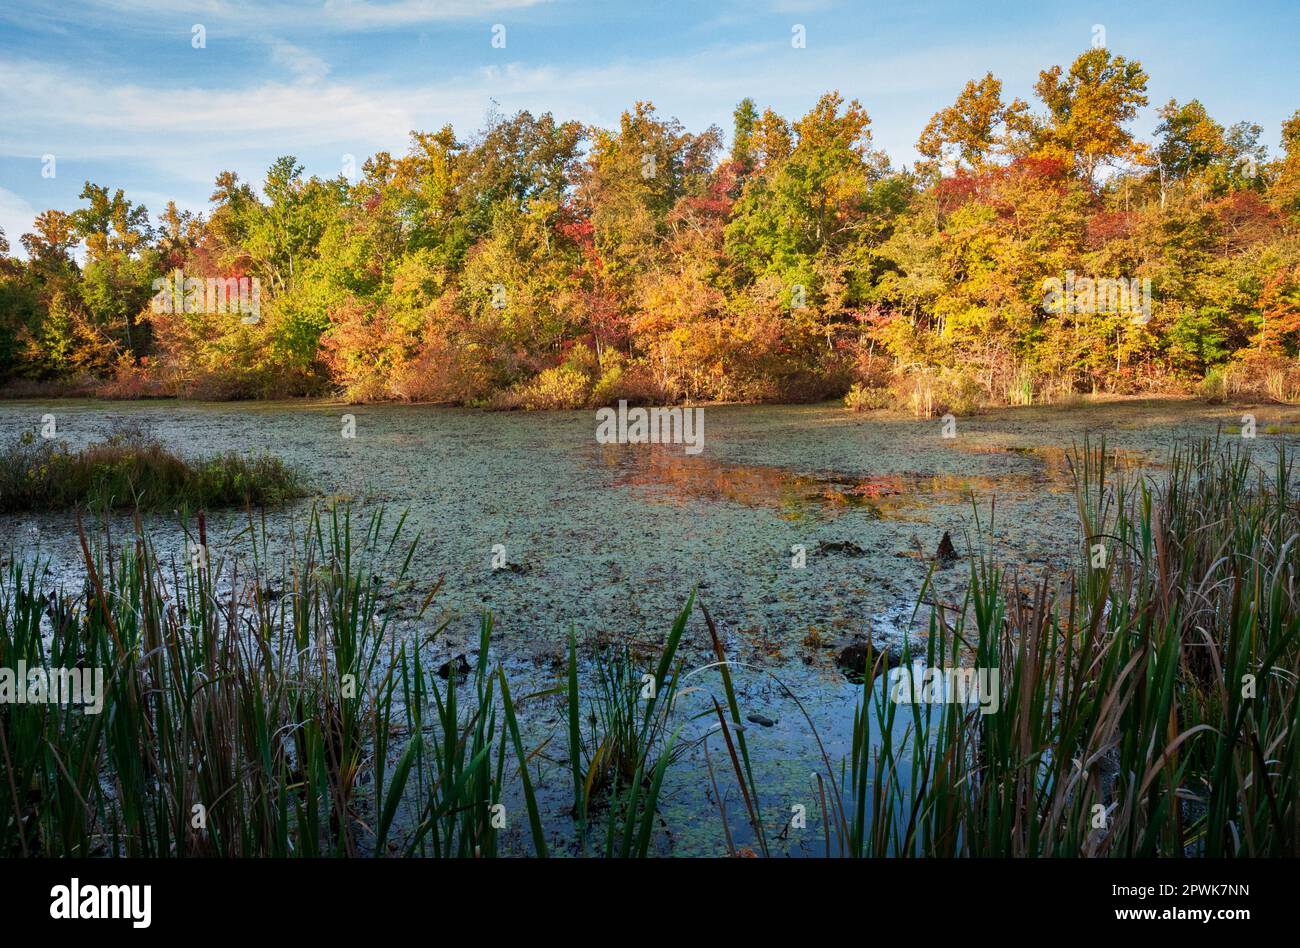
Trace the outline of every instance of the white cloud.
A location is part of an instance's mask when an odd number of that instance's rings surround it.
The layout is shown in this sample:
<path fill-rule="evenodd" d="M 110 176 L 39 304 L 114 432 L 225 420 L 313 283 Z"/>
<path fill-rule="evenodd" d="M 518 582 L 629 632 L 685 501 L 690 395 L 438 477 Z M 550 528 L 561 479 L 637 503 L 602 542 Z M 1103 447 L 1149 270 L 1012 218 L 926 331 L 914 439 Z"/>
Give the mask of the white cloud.
<path fill-rule="evenodd" d="M 13 192 L 0 187 L 0 225 L 9 244 L 9 255 L 26 259 L 26 253 L 20 241 L 21 234 L 31 232 L 36 212 L 31 204 Z"/>
<path fill-rule="evenodd" d="M 126 158 L 170 173 L 198 172 L 207 181 L 218 169 L 222 156 L 271 148 L 277 153 L 345 141 L 388 147 L 402 143 L 417 121 L 400 95 L 369 92 L 344 83 L 268 81 L 238 89 L 211 90 L 200 87 L 147 87 L 135 84 L 111 85 L 85 74 L 44 63 L 0 63 L 0 110 L 7 118 L 0 130 L 0 153 L 17 156 L 50 153 L 83 161 Z"/>
<path fill-rule="evenodd" d="M 203 24 L 211 33 L 249 35 L 264 33 L 340 32 L 390 29 L 399 27 L 487 17 L 539 6 L 553 0 L 383 0 L 374 3 L 363 0 L 326 0 L 314 4 L 253 0 L 84 0 L 80 3 L 64 2 L 56 8 L 42 12 L 42 20 L 48 24 L 60 18 L 66 23 L 96 18 L 137 29 L 175 30 L 177 20 Z M 9 11 L 1 16 L 15 17 L 18 11 Z"/>
<path fill-rule="evenodd" d="M 204 199 L 215 172 L 227 168 L 258 176 L 277 154 L 313 155 L 328 167 L 308 167 L 308 173 L 337 174 L 336 155 L 353 154 L 359 161 L 379 150 L 404 153 L 410 130 L 438 128 L 450 122 L 463 137 L 478 128 L 493 101 L 507 114 L 523 108 L 609 127 L 638 99 L 652 98 L 663 116 L 677 115 L 693 131 L 715 122 L 729 131 L 731 109 L 745 95 L 792 116 L 808 108 L 819 94 L 833 88 L 863 101 L 873 117 L 877 143 L 905 162 L 926 116 L 953 99 L 966 79 L 981 74 L 988 60 L 1004 63 L 1004 77 L 1020 72 L 1025 80 L 1033 76 L 1032 51 L 1017 45 L 998 50 L 949 48 L 873 57 L 851 49 L 829 50 L 814 56 L 781 43 L 724 45 L 672 57 L 570 66 L 507 63 L 450 78 L 422 77 L 418 83 L 380 76 L 330 73 L 326 62 L 294 44 L 267 37 L 275 58 L 292 75 L 271 79 L 255 76 L 239 87 L 208 88 L 191 78 L 186 86 L 163 80 L 153 85 L 113 81 L 88 69 L 36 61 L 0 61 L 0 155 L 31 157 L 49 152 L 80 163 L 129 162 L 145 176 L 171 179 L 154 191 L 190 185 L 177 199 Z"/>
<path fill-rule="evenodd" d="M 781 14 L 798 13 L 806 13 L 823 11 L 833 7 L 831 0 L 774 0 L 771 4 L 771 10 L 775 13 Z"/>
<path fill-rule="evenodd" d="M 328 73 L 331 66 L 321 58 L 299 46 L 274 38 L 270 42 L 272 62 L 288 70 L 301 80 L 309 82 L 322 80 Z"/>

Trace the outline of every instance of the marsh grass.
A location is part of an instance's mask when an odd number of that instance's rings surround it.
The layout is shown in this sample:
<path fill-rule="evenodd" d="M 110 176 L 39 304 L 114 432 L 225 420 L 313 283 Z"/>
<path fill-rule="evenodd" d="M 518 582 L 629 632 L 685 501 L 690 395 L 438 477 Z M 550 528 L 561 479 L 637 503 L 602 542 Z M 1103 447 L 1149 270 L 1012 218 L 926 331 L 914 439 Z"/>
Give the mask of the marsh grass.
<path fill-rule="evenodd" d="M 548 848 L 529 768 L 541 749 L 526 745 L 516 709 L 534 695 L 515 701 L 503 670 L 491 661 L 492 617 L 482 616 L 477 661 L 469 676 L 440 682 L 433 650 L 445 625 L 419 637 L 395 635 L 388 594 L 407 587 L 417 544 L 402 539 L 404 520 L 388 525 L 382 510 L 360 525 L 346 506 L 313 510 L 285 556 L 271 558 L 264 525 L 252 518 L 243 536 L 252 555 L 230 561 L 211 556 L 204 515 L 186 529 L 195 556 L 167 559 L 151 544 L 138 516 L 127 543 L 80 532 L 87 576 L 81 590 L 45 590 L 43 569 L 14 558 L 0 587 L 0 667 L 103 668 L 106 687 L 101 714 L 62 704 L 0 704 L 0 855 L 169 857 L 332 856 L 384 855 L 489 857 L 497 855 L 508 791 L 519 786 L 534 854 L 546 856 Z M 653 756 L 672 689 L 671 654 L 686 622 L 682 613 L 654 680 L 662 698 L 639 707 L 630 780 L 599 790 L 612 798 L 608 853 L 643 856 L 649 849 L 657 793 L 670 755 Z M 436 584 L 413 619 L 418 623 L 439 589 Z"/>
<path fill-rule="evenodd" d="M 302 478 L 281 460 L 271 456 L 248 458 L 232 453 L 197 459 L 185 459 L 140 433 L 124 433 L 76 451 L 26 432 L 0 452 L 0 513 L 66 509 L 78 506 L 91 509 L 125 508 L 198 510 L 229 506 L 278 504 L 305 494 Z"/>
<path fill-rule="evenodd" d="M 567 731 L 574 792 L 573 811 L 583 854 L 590 852 L 589 828 L 593 813 L 604 810 L 603 855 L 644 858 L 649 853 L 658 798 L 665 772 L 675 755 L 683 724 L 669 730 L 682 668 L 674 666 L 674 659 L 694 603 L 693 591 L 669 632 L 653 673 L 642 673 L 628 648 L 599 648 L 592 660 L 593 683 L 584 704 L 579 679 L 576 633 L 570 630 L 566 684 Z"/>
<path fill-rule="evenodd" d="M 896 703 L 884 681 L 884 660 L 869 663 L 854 721 L 850 754 L 836 766 L 828 759 L 807 794 L 820 814 L 826 856 L 1275 856 L 1300 854 L 1300 613 L 1296 583 L 1300 521 L 1289 458 L 1283 447 L 1266 466 L 1240 443 L 1204 441 L 1178 446 L 1161 481 L 1117 479 L 1108 469 L 1104 446 L 1085 445 L 1072 457 L 1082 545 L 1074 574 L 1024 583 L 1001 568 L 989 552 L 972 554 L 965 600 L 958 609 L 933 609 L 923 661 L 930 666 L 969 665 L 1000 670 L 1000 709 L 987 715 L 971 704 Z M 733 770 L 747 804 L 761 787 L 737 760 Z M 736 728 L 719 714 L 723 734 Z M 729 703 L 735 690 L 724 680 Z"/>
<path fill-rule="evenodd" d="M 448 787 L 439 768 L 456 767 L 461 735 L 452 688 L 445 698 L 421 658 L 391 644 L 381 595 L 405 578 L 415 546 L 400 544 L 401 523 L 388 530 L 379 513 L 358 533 L 348 511 L 314 511 L 292 554 L 269 572 L 264 537 L 253 540 L 253 574 L 241 577 L 236 563 L 209 562 L 203 517 L 194 540 L 202 555 L 173 563 L 159 556 L 141 529 L 120 548 L 82 536 L 87 578 L 81 592 L 45 594 L 36 583 L 40 573 L 14 561 L 0 596 L 0 665 L 103 667 L 106 680 L 105 707 L 97 716 L 67 705 L 5 705 L 0 733 L 0 782 L 11 805 L 0 809 L 0 852 L 8 854 L 166 856 L 356 855 L 384 849 L 397 815 L 395 801 L 412 762 L 426 760 L 422 719 L 430 702 L 448 723 L 450 739 L 427 744 L 438 777 L 418 783 L 406 802 L 420 818 L 407 849 L 462 852 L 485 841 L 438 821 L 468 783 L 458 772 Z M 391 779 L 385 770 L 387 744 L 404 719 L 420 742 L 403 754 Z M 469 785 L 476 801 L 490 798 L 479 785 Z M 381 564 L 395 559 L 391 572 L 381 572 Z"/>
<path fill-rule="evenodd" d="M 48 589 L 42 570 L 13 557 L 0 588 L 0 665 L 105 668 L 107 685 L 102 715 L 63 705 L 0 704 L 0 856 L 498 856 L 505 801 L 522 799 L 532 853 L 545 857 L 557 813 L 542 814 L 538 791 L 544 747 L 527 743 L 519 714 L 535 698 L 564 699 L 574 852 L 623 857 L 651 855 L 665 775 L 697 732 L 728 850 L 772 855 L 793 831 L 771 819 L 790 802 L 763 791 L 728 660 L 712 616 L 701 610 L 713 644 L 717 691 L 684 681 L 677 652 L 695 603 L 693 594 L 673 624 L 652 670 L 639 668 L 629 652 L 608 648 L 579 663 L 576 633 L 569 633 L 566 679 L 547 691 L 515 698 L 503 669 L 491 660 L 493 619 L 482 617 L 476 663 L 464 680 L 438 680 L 437 635 L 403 636 L 390 627 L 387 593 L 406 584 L 416 546 L 379 512 L 360 526 L 346 507 L 314 510 L 286 556 L 270 558 L 264 528 L 250 515 L 251 569 L 202 555 L 177 562 L 159 556 L 139 522 L 125 544 L 81 534 L 87 578 L 81 590 Z M 1025 582 L 972 542 L 964 601 L 932 608 L 922 659 L 929 666 L 971 665 L 1000 671 L 999 710 L 987 715 L 971 704 L 905 704 L 891 699 L 883 655 L 868 661 L 847 753 L 833 760 L 813 718 L 793 691 L 780 685 L 806 721 L 819 770 L 806 790 L 813 853 L 829 856 L 1271 856 L 1300 854 L 1300 589 L 1300 513 L 1284 448 L 1265 463 L 1238 441 L 1180 445 L 1157 480 L 1110 471 L 1104 446 L 1083 445 L 1072 457 L 1081 543 L 1074 571 Z M 209 546 L 201 514 L 192 539 L 203 552 Z"/>
<path fill-rule="evenodd" d="M 102 667 L 106 682 L 105 709 L 95 716 L 71 705 L 11 705 L 0 733 L 5 785 L 13 803 L 0 822 L 0 851 L 10 854 L 163 856 L 354 855 L 360 851 L 358 780 L 387 721 L 377 709 L 391 707 L 392 677 L 379 674 L 386 619 L 380 617 L 375 557 L 386 545 L 379 515 L 358 538 L 348 517 L 317 512 L 277 577 L 264 572 L 265 546 L 254 541 L 255 574 L 243 579 L 234 564 L 210 561 L 203 516 L 192 542 L 202 554 L 175 562 L 160 557 L 137 522 L 136 534 L 120 547 L 81 535 L 87 575 L 82 591 L 43 593 L 35 583 L 39 573 L 14 562 L 0 597 L 0 665 Z"/>

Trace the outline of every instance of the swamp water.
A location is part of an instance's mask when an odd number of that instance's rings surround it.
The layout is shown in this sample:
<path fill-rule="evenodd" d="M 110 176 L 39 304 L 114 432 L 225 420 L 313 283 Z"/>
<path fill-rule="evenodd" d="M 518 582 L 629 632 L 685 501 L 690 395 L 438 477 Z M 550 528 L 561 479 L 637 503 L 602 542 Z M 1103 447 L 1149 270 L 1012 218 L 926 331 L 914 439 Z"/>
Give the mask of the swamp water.
<path fill-rule="evenodd" d="M 849 740 L 853 708 L 863 694 L 835 665 L 836 647 L 856 635 L 899 644 L 944 531 L 963 555 L 973 539 L 977 506 L 985 542 L 1005 564 L 1032 579 L 1047 569 L 1066 570 L 1079 549 L 1067 453 L 1072 444 L 1104 436 L 1117 466 L 1136 476 L 1157 466 L 1175 439 L 1239 431 L 1241 411 L 1164 401 L 1108 403 L 1068 409 L 1015 409 L 957 421 L 956 438 L 943 438 L 941 422 L 848 413 L 838 406 L 707 406 L 703 451 L 691 456 L 679 445 L 597 444 L 594 412 L 494 413 L 421 406 L 349 406 L 321 403 L 118 403 L 57 401 L 0 403 L 0 425 L 14 436 L 54 413 L 60 438 L 73 447 L 98 441 L 125 427 L 138 427 L 184 455 L 232 451 L 275 454 L 300 469 L 318 496 L 264 514 L 272 549 L 304 522 L 312 502 L 349 499 L 359 524 L 382 505 L 390 523 L 406 512 L 405 538 L 420 541 L 410 570 L 415 582 L 390 592 L 391 634 L 416 638 L 449 623 L 431 649 L 435 663 L 465 653 L 474 664 L 481 611 L 494 613 L 493 660 L 503 663 L 517 697 L 546 691 L 563 682 L 567 630 L 576 626 L 580 643 L 626 643 L 649 663 L 693 588 L 716 621 L 730 659 L 744 664 L 733 673 L 742 712 L 768 722 L 745 725 L 765 815 L 779 828 L 796 802 L 808 804 L 809 825 L 774 849 L 815 855 L 824 845 L 809 774 L 824 769 L 817 744 L 787 689 L 800 698 L 836 766 Z M 660 801 L 659 851 L 682 855 L 722 852 L 724 834 L 698 742 L 708 721 L 686 724 L 682 758 L 669 769 Z M 563 697 L 545 694 L 520 708 L 530 746 L 551 740 L 533 762 L 544 819 L 561 827 L 572 801 Z M 65 582 L 80 584 L 80 553 L 72 514 L 0 515 L 0 548 L 27 559 L 41 558 Z M 207 516 L 212 556 L 240 555 L 247 514 L 228 510 Z M 716 739 L 709 745 L 738 846 L 746 844 L 743 802 Z M 701 609 L 695 608 L 678 653 L 690 670 L 713 661 Z M 144 520 L 160 550 L 184 556 L 186 539 L 176 516 L 159 513 Z M 933 593 L 959 604 L 966 572 L 960 563 L 936 574 Z M 502 850 L 528 849 L 526 819 L 518 805 L 502 840 Z M 1269 425 L 1294 421 L 1287 411 L 1255 409 L 1262 439 Z M 422 620 L 413 618 L 439 576 L 444 583 Z M 689 682 L 722 695 L 716 677 L 705 673 Z M 116 538 L 129 536 L 129 517 L 113 518 Z M 355 438 L 343 438 L 344 414 L 355 418 Z"/>

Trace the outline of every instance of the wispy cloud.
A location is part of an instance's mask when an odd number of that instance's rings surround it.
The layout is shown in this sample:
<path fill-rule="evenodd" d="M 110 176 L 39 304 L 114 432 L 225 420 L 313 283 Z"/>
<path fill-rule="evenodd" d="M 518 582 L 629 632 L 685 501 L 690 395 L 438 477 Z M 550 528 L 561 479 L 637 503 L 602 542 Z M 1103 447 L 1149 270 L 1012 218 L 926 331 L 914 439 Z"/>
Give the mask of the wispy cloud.
<path fill-rule="evenodd" d="M 918 98 L 939 103 L 950 99 L 969 75 L 976 74 L 990 50 L 937 49 L 869 58 L 833 55 L 811 56 L 778 43 L 730 44 L 657 59 L 627 59 L 581 67 L 510 62 L 468 70 L 459 77 L 403 81 L 380 74 L 336 78 L 323 58 L 287 41 L 268 40 L 274 61 L 287 76 L 253 79 L 237 88 L 108 81 L 86 70 L 48 62 L 0 61 L 0 110 L 8 119 L 0 129 L 0 155 L 32 157 L 48 152 L 84 161 L 125 159 L 169 174 L 207 183 L 218 168 L 237 165 L 255 157 L 261 167 L 275 155 L 336 147 L 359 156 L 379 150 L 402 151 L 412 130 L 452 125 L 464 135 L 476 128 L 494 102 L 507 112 L 523 108 L 607 126 L 638 99 L 651 97 L 665 114 L 678 115 L 692 128 L 728 122 L 733 105 L 745 96 L 781 107 L 805 108 L 830 88 L 861 99 L 875 115 L 877 137 L 902 160 L 929 113 L 914 106 Z M 1003 62 L 1027 55 L 1013 47 L 996 52 Z M 877 106 L 901 109 L 909 114 L 880 119 Z"/>
<path fill-rule="evenodd" d="M 289 77 L 255 80 L 236 88 L 211 88 L 200 85 L 116 83 L 69 66 L 33 61 L 0 62 L 0 109 L 8 119 L 0 130 L 0 154 L 31 157 L 48 152 L 84 160 L 129 158 L 149 167 L 210 179 L 222 157 L 280 153 L 336 145 L 357 153 L 404 148 L 409 131 L 451 123 L 463 134 L 478 126 L 492 101 L 509 111 L 526 108 L 599 124 L 616 122 L 619 111 L 650 95 L 667 114 L 679 114 L 693 126 L 727 121 L 733 103 L 748 95 L 763 103 L 797 96 L 806 104 L 833 87 L 869 106 L 934 91 L 937 99 L 950 97 L 978 64 L 975 54 L 958 50 L 904 54 L 870 60 L 801 55 L 778 44 L 730 45 L 657 60 L 626 60 L 578 68 L 514 62 L 477 68 L 458 78 L 405 84 L 378 76 L 335 80 L 325 60 L 295 45 L 272 40 L 272 55 Z M 923 114 L 895 131 L 912 138 Z"/>
<path fill-rule="evenodd" d="M 288 70 L 298 78 L 305 81 L 318 81 L 324 78 L 330 70 L 329 64 L 322 58 L 302 47 L 274 38 L 269 44 L 273 63 Z"/>
<path fill-rule="evenodd" d="M 553 0 L 383 0 L 374 3 L 361 0 L 326 0 L 317 3 L 263 2 L 256 0 L 84 0 L 62 3 L 34 14 L 22 13 L 23 21 L 37 19 L 49 27 L 90 20 L 106 21 L 143 30 L 174 31 L 178 21 L 203 24 L 208 30 L 228 35 L 255 35 L 269 31 L 275 33 L 349 32 L 379 30 L 489 17 L 541 6 Z M 9 10 L 1 16 L 16 20 L 19 11 Z"/>
<path fill-rule="evenodd" d="M 416 121 L 400 94 L 363 91 L 347 83 L 262 81 L 239 89 L 106 84 L 85 73 L 46 63 L 0 63 L 0 107 L 10 119 L 0 130 L 0 153 L 13 156 L 33 156 L 48 152 L 81 160 L 131 158 L 147 166 L 182 170 L 197 156 L 254 150 L 295 148 L 351 140 L 373 141 L 390 145 L 394 137 L 400 142 Z"/>
<path fill-rule="evenodd" d="M 25 254 L 20 243 L 20 238 L 23 233 L 30 232 L 36 212 L 30 203 L 11 191 L 0 187 L 0 226 L 10 247 L 10 254 L 25 258 Z"/>

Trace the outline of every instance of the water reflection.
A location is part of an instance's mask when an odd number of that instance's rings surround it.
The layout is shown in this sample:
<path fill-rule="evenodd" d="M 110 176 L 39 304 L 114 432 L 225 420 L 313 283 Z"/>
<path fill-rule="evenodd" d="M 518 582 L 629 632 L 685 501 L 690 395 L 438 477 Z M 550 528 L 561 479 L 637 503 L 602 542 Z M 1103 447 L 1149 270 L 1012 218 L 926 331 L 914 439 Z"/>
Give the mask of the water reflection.
<path fill-rule="evenodd" d="M 964 503 L 973 495 L 980 498 L 1030 491 L 1068 492 L 1071 488 L 1070 452 L 1058 447 L 1019 448 L 975 443 L 956 447 L 963 452 L 1028 457 L 1038 462 L 1027 469 L 989 475 L 934 473 L 855 475 L 840 473 L 802 472 L 779 466 L 733 463 L 707 457 L 687 456 L 672 448 L 653 446 L 631 450 L 612 447 L 599 451 L 600 463 L 614 470 L 614 486 L 635 489 L 646 501 L 680 505 L 700 498 L 775 510 L 782 519 L 796 521 L 811 515 L 830 518 L 847 511 L 862 511 L 873 519 L 909 519 L 913 513 L 938 504 Z M 1131 471 L 1151 465 L 1148 457 L 1139 451 L 1108 451 L 1110 466 Z"/>

